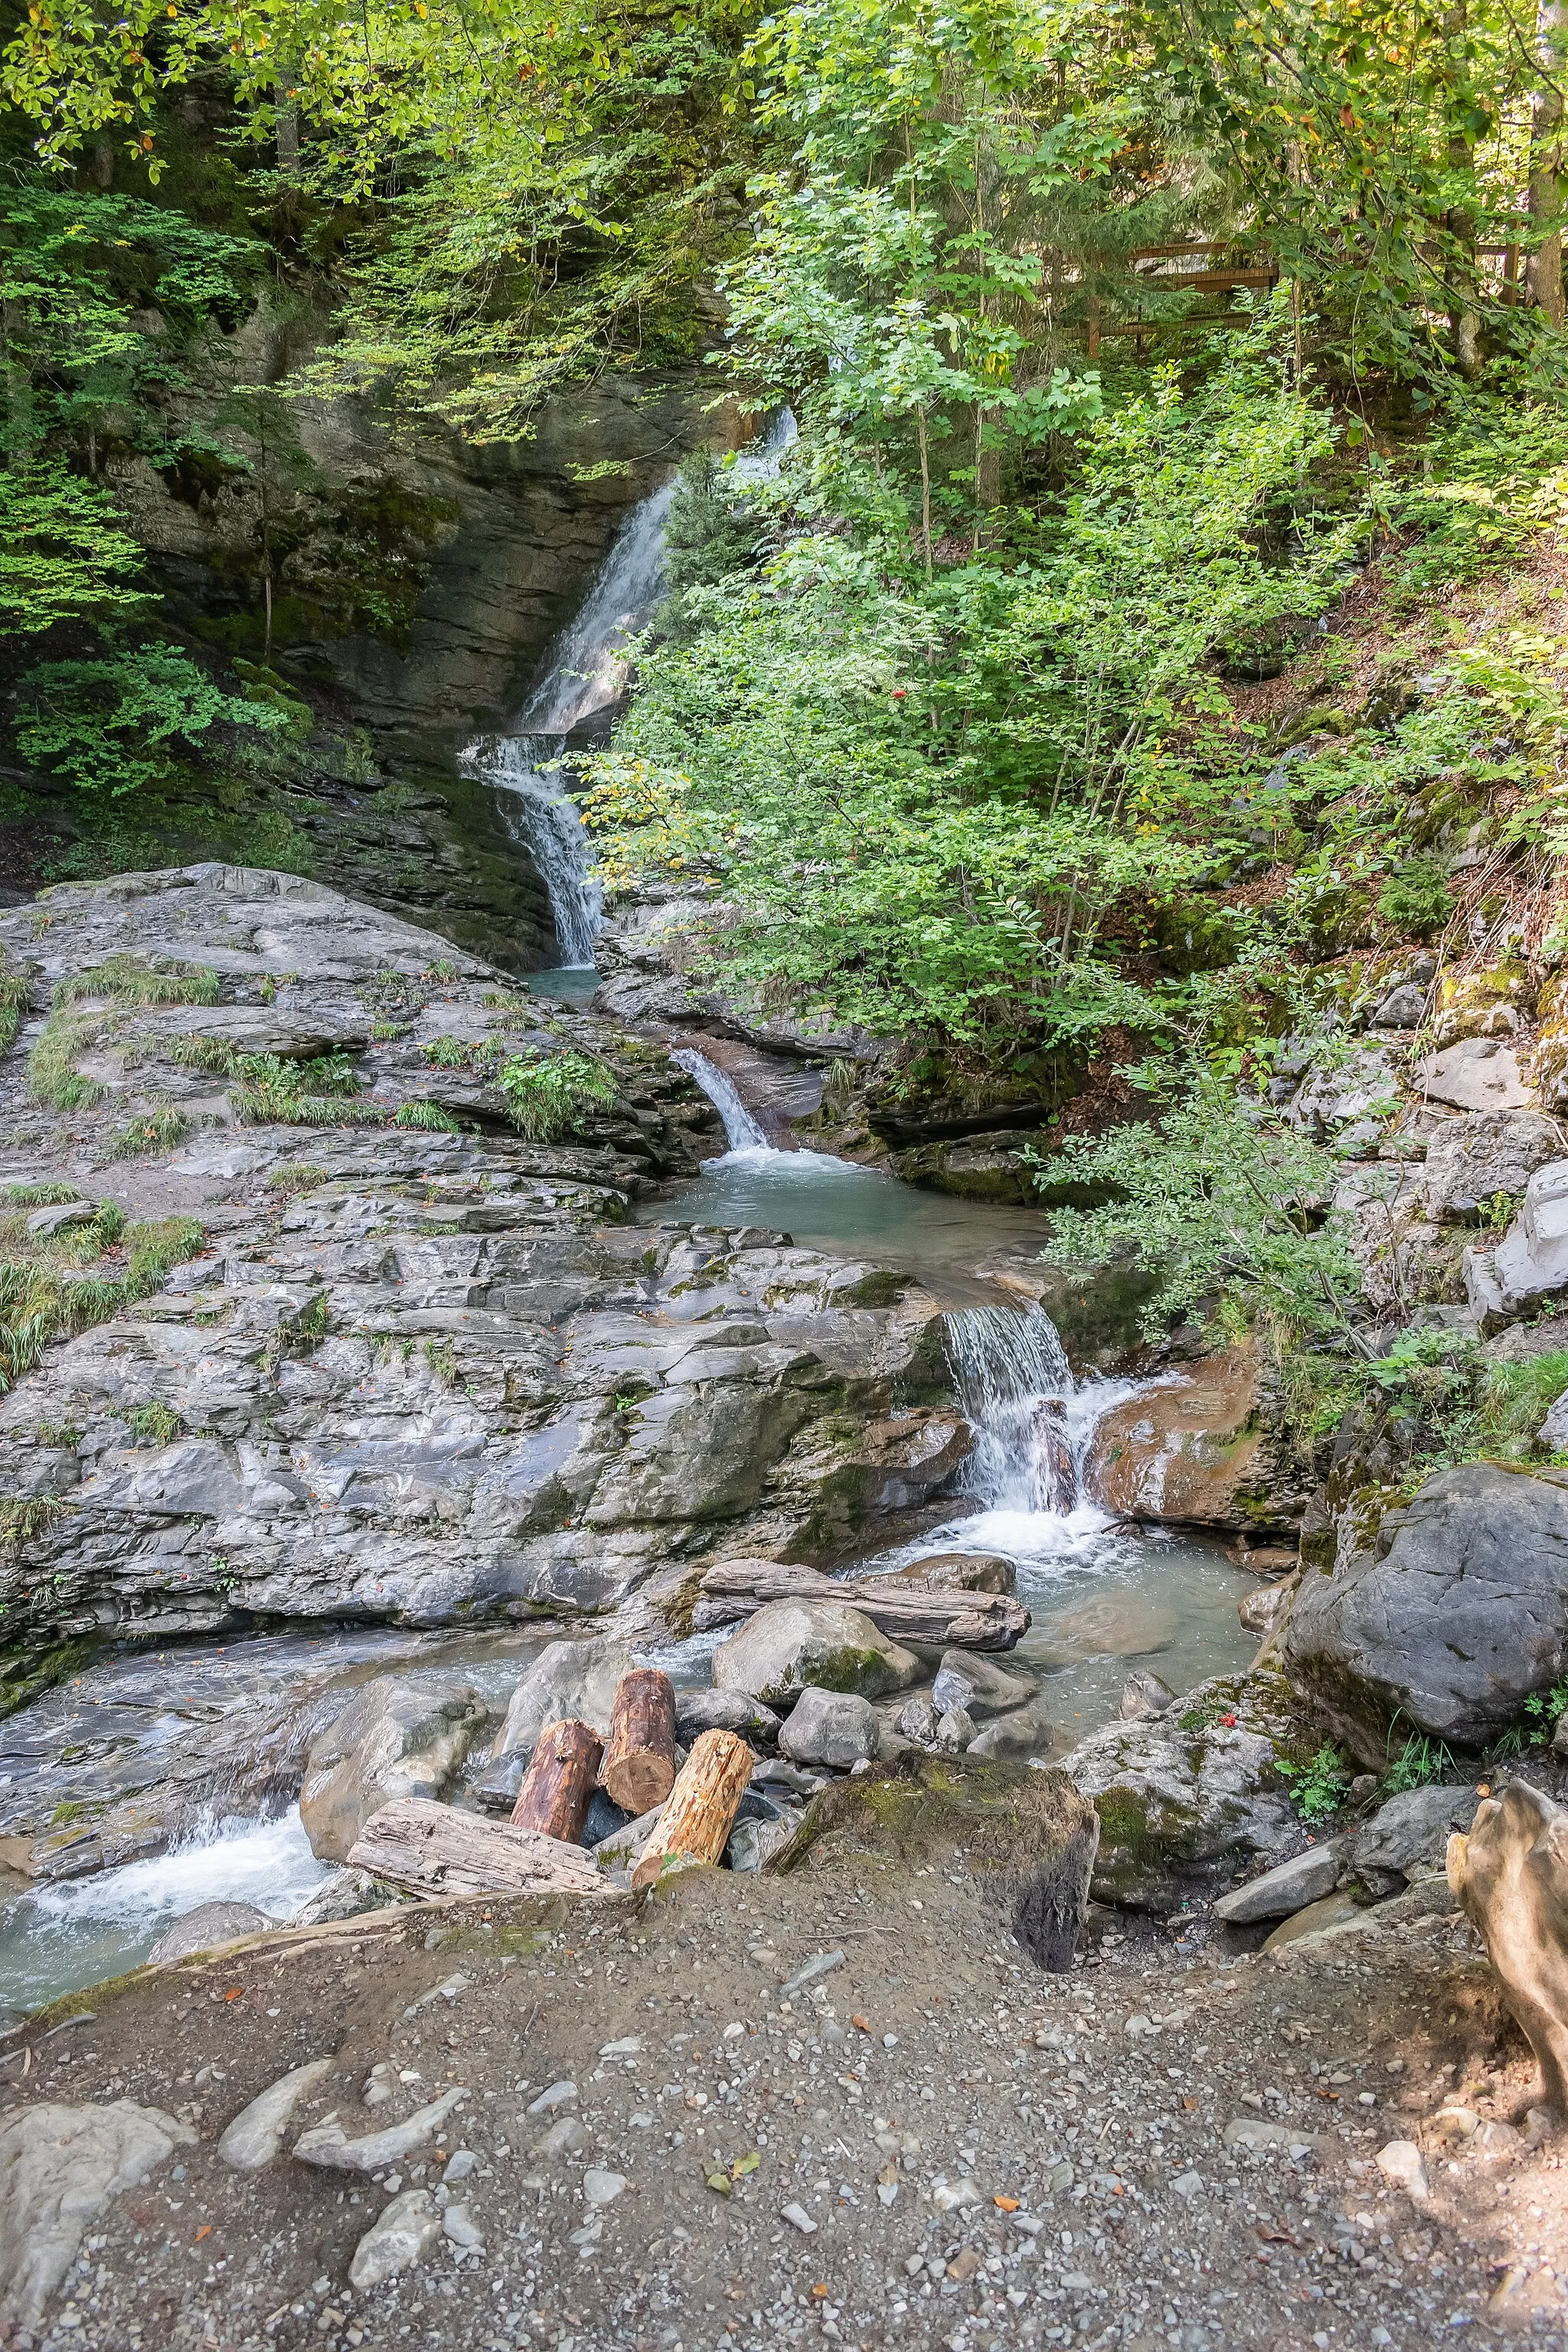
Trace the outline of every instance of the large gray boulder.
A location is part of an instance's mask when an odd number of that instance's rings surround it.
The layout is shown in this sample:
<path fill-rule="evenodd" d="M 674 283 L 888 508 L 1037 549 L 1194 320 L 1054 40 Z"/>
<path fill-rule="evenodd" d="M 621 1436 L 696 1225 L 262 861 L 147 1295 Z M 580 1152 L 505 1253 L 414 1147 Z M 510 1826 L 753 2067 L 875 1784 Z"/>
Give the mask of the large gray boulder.
<path fill-rule="evenodd" d="M 717 1688 L 742 1691 L 770 1706 L 787 1705 L 809 1686 L 875 1698 L 910 1686 L 921 1675 L 919 1660 L 882 1633 L 862 1612 L 840 1602 L 816 1600 L 769 1603 L 755 1613 L 715 1650 L 712 1671 Z"/>
<path fill-rule="evenodd" d="M 1278 1765 L 1280 1741 L 1279 1695 L 1260 1677 L 1202 1684 L 1180 1706 L 1151 1719 L 1107 1724 L 1062 1759 L 1061 1768 L 1099 1812 L 1101 1837 L 1090 1890 L 1097 1900 L 1162 1913 L 1232 1878 L 1238 1865 L 1259 1857 L 1272 1863 L 1300 1839 L 1300 1828 Z"/>
<path fill-rule="evenodd" d="M 1430 1139 L 1419 1190 L 1426 1216 L 1440 1223 L 1473 1223 L 1499 1194 L 1521 1194 L 1536 1171 L 1562 1155 L 1562 1140 L 1555 1123 L 1533 1111 L 1513 1110 L 1473 1114 L 1450 1119 Z"/>
<path fill-rule="evenodd" d="M 516 1685 L 491 1748 L 492 1760 L 530 1758 L 546 1724 L 574 1719 L 584 1722 L 603 1737 L 608 1730 L 616 1686 L 635 1663 L 627 1646 L 605 1640 L 553 1641 L 542 1651 Z"/>
<path fill-rule="evenodd" d="M 1240 1926 L 1266 1919 L 1290 1916 L 1335 1891 L 1345 1864 L 1345 1841 L 1336 1839 L 1313 1846 L 1220 1897 L 1214 1906 L 1215 1916 L 1227 1925 Z"/>
<path fill-rule="evenodd" d="M 754 1745 L 775 1745 L 780 1728 L 779 1716 L 743 1691 L 710 1688 L 676 1690 L 677 1734 L 681 1744 L 688 1747 L 704 1731 L 716 1728 L 738 1732 Z"/>
<path fill-rule="evenodd" d="M 808 1687 L 799 1697 L 779 1737 L 780 1752 L 795 1762 L 846 1769 L 859 1761 L 874 1759 L 879 1752 L 879 1724 L 869 1701 L 854 1694 Z"/>
<path fill-rule="evenodd" d="M 1373 1545 L 1330 1574 L 1308 1575 L 1279 1644 L 1287 1671 L 1362 1761 L 1378 1770 L 1405 1736 L 1424 1733 L 1458 1748 L 1479 1748 L 1517 1721 L 1529 1694 L 1554 1684 L 1568 1664 L 1568 1472 L 1474 1462 L 1427 1479 L 1409 1506 L 1385 1514 Z"/>
<path fill-rule="evenodd" d="M 486 1718 L 486 1708 L 470 1685 L 453 1676 L 385 1676 L 370 1683 L 310 1748 L 300 1801 L 300 1816 L 314 1852 L 319 1857 L 344 1864 L 364 1823 L 385 1804 L 408 1797 L 444 1799 Z"/>

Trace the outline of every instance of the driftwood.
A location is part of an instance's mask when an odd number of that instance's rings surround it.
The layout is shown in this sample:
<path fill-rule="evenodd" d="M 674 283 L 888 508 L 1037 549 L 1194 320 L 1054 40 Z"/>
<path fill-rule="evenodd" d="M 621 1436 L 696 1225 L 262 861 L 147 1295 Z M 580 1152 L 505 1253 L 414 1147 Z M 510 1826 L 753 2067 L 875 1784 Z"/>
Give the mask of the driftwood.
<path fill-rule="evenodd" d="M 755 1760 L 752 1748 L 738 1734 L 716 1728 L 700 1735 L 673 1786 L 660 1819 L 633 1872 L 634 1887 L 656 1881 L 667 1858 L 676 1856 L 704 1863 L 717 1863 L 725 1847 Z"/>
<path fill-rule="evenodd" d="M 1451 1890 L 1480 1936 L 1508 2005 L 1528 2039 L 1540 2065 L 1546 2104 L 1558 2116 L 1568 2116 L 1568 1810 L 1523 1781 L 1515 1780 L 1497 1798 L 1480 1802 L 1468 1834 L 1452 1833 L 1447 1846 L 1447 1874 Z"/>
<path fill-rule="evenodd" d="M 717 1564 L 706 1573 L 692 1620 L 694 1631 L 707 1631 L 748 1616 L 773 1601 L 827 1599 L 861 1611 L 881 1632 L 897 1641 L 979 1650 L 1006 1650 L 1014 1647 L 1031 1623 L 1030 1612 L 1009 1594 L 924 1588 L 893 1576 L 846 1582 L 808 1568 L 756 1560 L 737 1560 Z"/>
<path fill-rule="evenodd" d="M 598 1771 L 602 1749 L 599 1736 L 586 1724 L 568 1717 L 544 1726 L 527 1768 L 510 1819 L 512 1827 L 573 1844 L 580 1843 L 584 1821 Z"/>
<path fill-rule="evenodd" d="M 637 1668 L 623 1676 L 616 1688 L 609 1732 L 599 1773 L 600 1783 L 616 1805 L 636 1817 L 664 1802 L 676 1779 L 676 1710 L 674 1692 L 668 1676 L 656 1668 Z"/>
<path fill-rule="evenodd" d="M 365 1822 L 349 1857 L 351 1866 L 420 1894 L 463 1897 L 488 1895 L 603 1895 L 612 1891 L 591 1857 L 577 1847 L 531 1831 L 500 1823 L 426 1799 L 405 1799 L 384 1806 Z"/>

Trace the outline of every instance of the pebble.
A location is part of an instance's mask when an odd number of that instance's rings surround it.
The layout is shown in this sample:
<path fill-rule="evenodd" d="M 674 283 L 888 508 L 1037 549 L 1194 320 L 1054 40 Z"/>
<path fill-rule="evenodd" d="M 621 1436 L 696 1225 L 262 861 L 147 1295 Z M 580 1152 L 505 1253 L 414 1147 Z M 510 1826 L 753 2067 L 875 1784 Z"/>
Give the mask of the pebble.
<path fill-rule="evenodd" d="M 947 2212 L 968 2210 L 985 2201 L 973 2179 L 963 2178 L 955 2182 L 936 2185 L 931 2193 L 932 2200 L 938 2210 Z"/>
<path fill-rule="evenodd" d="M 530 2104 L 525 2112 L 531 2116 L 541 2115 L 577 2099 L 577 2086 L 574 2081 L 561 2080 L 551 2084 Z"/>
<path fill-rule="evenodd" d="M 253 2099 L 228 2125 L 218 2143 L 218 2155 L 231 2168 L 247 2171 L 261 2169 L 275 2158 L 280 2150 L 282 2132 L 298 2100 L 307 2089 L 331 2071 L 331 2061 L 321 2058 L 289 2072 Z"/>
<path fill-rule="evenodd" d="M 458 2201 L 447 2205 L 442 2216 L 442 2228 L 445 2235 L 451 2242 L 467 2251 L 482 2250 L 485 2242 L 483 2234 L 474 2221 L 466 2203 Z"/>
<path fill-rule="evenodd" d="M 816 2234 L 817 2224 L 798 2202 L 793 2202 L 783 2208 L 781 2217 L 804 2235 Z"/>
<path fill-rule="evenodd" d="M 821 1978 L 842 1964 L 846 1956 L 842 1949 L 816 1954 L 783 1984 L 781 1993 L 787 1995 Z"/>
<path fill-rule="evenodd" d="M 591 2208 L 606 2207 L 619 2198 L 628 2185 L 626 2177 L 616 2172 L 594 2168 L 584 2170 L 583 2185 L 585 2200 Z"/>
<path fill-rule="evenodd" d="M 443 2182 L 449 2185 L 468 2178 L 475 2169 L 478 2160 L 476 2154 L 469 2149 L 458 2149 L 450 2158 L 443 2174 Z"/>
<path fill-rule="evenodd" d="M 359 2293 L 376 2286 L 423 2259 L 441 2236 L 443 2218 L 429 2192 L 417 2188 L 405 2192 L 391 2202 L 358 2243 L 350 2266 L 350 2282 Z"/>
<path fill-rule="evenodd" d="M 459 1993 L 468 1989 L 470 1980 L 458 1972 L 429 1989 L 404 2010 L 404 2018 L 411 2019 L 437 2000 L 454 2000 Z"/>
<path fill-rule="evenodd" d="M 1194 2170 L 1189 2169 L 1174 2179 L 1171 2185 L 1173 2192 L 1185 2200 L 1190 2200 L 1204 2194 L 1205 2186 L 1201 2175 Z"/>
<path fill-rule="evenodd" d="M 1378 2151 L 1376 2161 L 1384 2177 L 1394 2184 L 1405 2189 L 1412 2198 L 1421 2201 L 1429 2195 L 1429 2186 L 1424 2160 L 1419 2147 L 1413 2142 L 1406 2140 L 1394 2140 L 1386 2144 Z"/>

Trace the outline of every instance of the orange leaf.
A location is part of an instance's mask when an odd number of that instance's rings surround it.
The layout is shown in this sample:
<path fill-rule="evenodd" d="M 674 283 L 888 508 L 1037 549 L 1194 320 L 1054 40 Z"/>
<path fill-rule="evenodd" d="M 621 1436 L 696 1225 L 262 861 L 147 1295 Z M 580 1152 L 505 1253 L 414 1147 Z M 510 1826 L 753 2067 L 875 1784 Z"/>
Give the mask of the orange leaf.
<path fill-rule="evenodd" d="M 194 2243 L 198 2243 L 206 2236 L 212 2232 L 214 2225 L 205 2224 L 197 2231 Z"/>
<path fill-rule="evenodd" d="M 868 2033 L 872 2031 L 868 2020 L 863 2015 L 859 2013 L 853 2013 L 851 2020 L 852 2025 L 862 2032 Z"/>
<path fill-rule="evenodd" d="M 224 1997 L 226 2002 L 231 2001 L 243 1996 L 246 1988 L 242 1986 L 236 1986 L 226 1990 Z"/>
<path fill-rule="evenodd" d="M 1010 2213 L 1020 2210 L 1020 2200 L 1010 2196 L 998 2195 L 994 2198 L 994 2204 L 1001 2210 Z"/>
<path fill-rule="evenodd" d="M 819 2299 L 826 2299 L 830 2292 L 826 2283 L 817 2282 L 812 2287 L 810 2292 L 813 2296 Z"/>

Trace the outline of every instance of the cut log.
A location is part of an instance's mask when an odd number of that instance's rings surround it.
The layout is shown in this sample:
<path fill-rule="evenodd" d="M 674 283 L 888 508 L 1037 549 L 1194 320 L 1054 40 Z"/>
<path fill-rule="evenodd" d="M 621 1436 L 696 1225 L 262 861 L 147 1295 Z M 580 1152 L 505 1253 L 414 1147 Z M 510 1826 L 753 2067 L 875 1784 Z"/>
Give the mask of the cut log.
<path fill-rule="evenodd" d="M 349 1857 L 350 1866 L 425 1895 L 464 1897 L 490 1895 L 605 1895 L 612 1891 L 591 1857 L 577 1847 L 531 1831 L 502 1824 L 425 1799 L 405 1799 L 382 1807 L 363 1827 Z"/>
<path fill-rule="evenodd" d="M 632 1874 L 634 1887 L 656 1881 L 666 1860 L 673 1855 L 704 1863 L 716 1863 L 723 1852 L 756 1759 L 748 1743 L 737 1734 L 715 1728 L 699 1737 L 674 1784 L 658 1823 Z"/>
<path fill-rule="evenodd" d="M 527 1768 L 510 1818 L 511 1826 L 570 1843 L 579 1843 L 586 1809 L 596 1780 L 602 1751 L 601 1739 L 589 1725 L 575 1719 L 564 1719 L 545 1726 Z"/>
<path fill-rule="evenodd" d="M 859 1610 L 882 1632 L 897 1641 L 980 1650 L 1006 1650 L 1015 1646 L 1032 1621 L 1028 1610 L 1008 1594 L 913 1586 L 900 1576 L 846 1582 L 808 1568 L 755 1560 L 716 1563 L 704 1577 L 692 1621 L 694 1631 L 707 1631 L 741 1620 L 773 1601 L 790 1600 L 831 1600 Z"/>
<path fill-rule="evenodd" d="M 676 1710 L 674 1692 L 668 1676 L 658 1669 L 637 1668 L 624 1675 L 616 1688 L 608 1737 L 599 1774 L 600 1784 L 617 1806 L 637 1816 L 666 1801 L 676 1779 Z"/>

